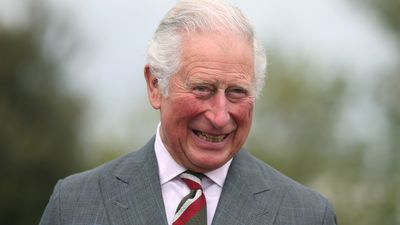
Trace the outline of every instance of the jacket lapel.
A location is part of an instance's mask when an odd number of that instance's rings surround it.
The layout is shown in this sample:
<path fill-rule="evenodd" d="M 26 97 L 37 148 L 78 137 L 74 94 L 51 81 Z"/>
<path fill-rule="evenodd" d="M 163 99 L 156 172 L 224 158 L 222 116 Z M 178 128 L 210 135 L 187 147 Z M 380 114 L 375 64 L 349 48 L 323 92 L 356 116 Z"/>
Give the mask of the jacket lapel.
<path fill-rule="evenodd" d="M 167 224 L 159 179 L 157 162 L 154 150 L 154 137 L 143 148 L 124 157 L 119 162 L 115 167 L 109 169 L 110 172 L 100 177 L 99 184 L 109 222 L 110 224 L 127 225 L 141 224 L 158 225 Z M 245 150 L 241 150 L 233 160 L 229 170 L 213 220 L 213 224 L 218 225 L 238 225 L 261 224 L 272 225 L 276 214 L 283 198 L 284 191 L 272 182 L 268 180 L 268 174 L 263 174 L 259 168 L 255 158 L 248 154 Z"/>
<path fill-rule="evenodd" d="M 158 172 L 157 160 L 154 151 L 154 137 L 140 150 L 124 157 L 115 167 L 110 169 L 110 173 L 101 177 L 99 183 L 104 201 L 105 207 L 108 214 L 110 224 L 126 225 L 143 224 L 156 224 L 158 225 L 167 224 L 163 202 Z"/>
<path fill-rule="evenodd" d="M 229 225 L 270 224 L 272 225 L 276 214 L 282 200 L 284 191 L 267 182 L 266 175 L 261 173 L 261 170 L 257 166 L 256 159 L 248 154 L 246 151 L 242 150 L 238 154 L 233 160 L 228 173 L 213 221 L 213 224 L 218 225 Z"/>

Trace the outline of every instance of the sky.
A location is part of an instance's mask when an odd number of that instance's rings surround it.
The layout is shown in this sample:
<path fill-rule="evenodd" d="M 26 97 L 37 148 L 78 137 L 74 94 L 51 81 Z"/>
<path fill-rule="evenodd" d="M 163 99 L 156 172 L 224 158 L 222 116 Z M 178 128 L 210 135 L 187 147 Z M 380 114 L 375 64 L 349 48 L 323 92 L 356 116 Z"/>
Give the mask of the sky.
<path fill-rule="evenodd" d="M 47 0 L 52 8 L 64 16 L 72 26 L 79 43 L 78 55 L 65 66 L 69 73 L 67 85 L 75 92 L 87 97 L 88 108 L 84 132 L 88 139 L 98 140 L 112 138 L 124 142 L 133 142 L 133 135 L 138 139 L 148 137 L 155 132 L 157 119 L 147 127 L 139 130 L 134 126 L 136 122 L 148 117 L 157 118 L 157 112 L 153 111 L 147 101 L 143 69 L 146 59 L 146 49 L 147 43 L 162 17 L 176 1 L 168 0 L 129 1 L 123 0 L 104 1 L 92 0 L 80 1 L 76 0 Z M 267 55 L 270 48 L 276 48 L 289 58 L 293 58 L 299 53 L 323 65 L 344 67 L 354 71 L 354 81 L 359 82 L 373 82 L 376 70 L 383 66 L 396 63 L 398 57 L 394 42 L 385 32 L 373 13 L 361 4 L 349 4 L 350 0 L 326 0 L 322 1 L 306 0 L 232 0 L 231 2 L 241 8 L 254 24 L 257 36 L 267 45 Z M 0 17 L 11 22 L 19 18 L 21 14 L 19 6 L 29 1 L 0 0 Z"/>

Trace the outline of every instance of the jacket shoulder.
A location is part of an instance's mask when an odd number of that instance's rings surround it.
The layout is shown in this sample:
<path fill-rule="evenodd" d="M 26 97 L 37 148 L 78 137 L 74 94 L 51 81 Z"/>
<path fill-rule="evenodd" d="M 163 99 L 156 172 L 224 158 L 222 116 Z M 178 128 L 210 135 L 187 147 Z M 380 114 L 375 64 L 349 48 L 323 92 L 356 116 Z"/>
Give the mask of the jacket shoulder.
<path fill-rule="evenodd" d="M 129 174 L 133 171 L 138 171 L 136 167 L 140 167 L 145 161 L 151 151 L 154 141 L 150 140 L 147 145 L 137 151 L 132 152 L 111 161 L 92 169 L 71 175 L 58 181 L 40 222 L 41 225 L 70 224 L 105 224 L 107 220 L 102 194 L 102 188 L 100 184 L 102 179 L 107 176 L 116 177 L 127 172 Z"/>
<path fill-rule="evenodd" d="M 260 171 L 261 177 L 266 182 L 271 186 L 285 191 L 288 198 L 292 199 L 296 199 L 304 204 L 306 203 L 311 205 L 316 204 L 320 206 L 320 204 L 326 204 L 327 199 L 319 193 L 304 185 L 287 176 L 269 165 L 263 161 L 249 154 L 249 157 L 252 158 L 253 164 L 256 168 L 255 169 Z"/>
<path fill-rule="evenodd" d="M 119 157 L 104 164 L 98 166 L 94 168 L 68 176 L 60 180 L 59 185 L 62 185 L 62 190 L 70 195 L 74 193 L 75 190 L 81 193 L 86 192 L 93 192 L 98 189 L 99 178 L 104 177 L 102 176 L 112 175 L 118 172 L 121 168 L 131 167 L 132 169 L 143 161 L 144 148 L 127 154 Z"/>
<path fill-rule="evenodd" d="M 246 151 L 241 151 L 241 156 L 245 160 L 240 160 L 243 162 L 247 161 L 246 173 L 255 175 L 250 179 L 259 179 L 262 184 L 269 188 L 270 192 L 280 196 L 279 205 L 280 205 L 276 217 L 278 224 L 328 224 L 336 224 L 336 217 L 332 206 L 328 199 L 310 188 L 303 185 L 273 168 L 265 162 L 258 159 L 253 156 Z"/>

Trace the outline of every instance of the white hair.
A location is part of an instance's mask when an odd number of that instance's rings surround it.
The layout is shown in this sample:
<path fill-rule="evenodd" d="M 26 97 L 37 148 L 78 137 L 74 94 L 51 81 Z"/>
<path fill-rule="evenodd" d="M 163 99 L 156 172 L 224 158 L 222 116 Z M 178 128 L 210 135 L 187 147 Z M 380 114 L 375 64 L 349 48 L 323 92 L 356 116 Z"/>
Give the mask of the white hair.
<path fill-rule="evenodd" d="M 254 63 L 254 75 L 253 90 L 256 96 L 258 96 L 264 85 L 266 65 L 266 56 L 264 46 L 256 40 L 252 26 L 248 20 L 238 8 L 230 5 L 226 2 L 222 0 L 182 0 L 169 10 L 161 22 L 153 36 L 149 42 L 147 53 L 148 57 L 147 61 L 151 72 L 157 79 L 164 96 L 168 96 L 168 89 L 170 76 L 174 74 L 179 70 L 181 57 L 181 51 L 182 33 L 190 33 L 207 31 L 218 32 L 230 32 L 249 41 L 253 45 Z"/>

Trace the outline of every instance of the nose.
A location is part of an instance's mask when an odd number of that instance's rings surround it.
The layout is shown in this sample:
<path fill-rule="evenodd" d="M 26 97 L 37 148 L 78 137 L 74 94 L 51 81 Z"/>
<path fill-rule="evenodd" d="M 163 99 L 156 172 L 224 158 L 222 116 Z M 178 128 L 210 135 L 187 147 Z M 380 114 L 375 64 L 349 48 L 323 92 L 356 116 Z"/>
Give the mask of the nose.
<path fill-rule="evenodd" d="M 226 127 L 230 122 L 231 118 L 228 109 L 229 103 L 224 93 L 222 92 L 223 93 L 218 93 L 214 95 L 210 101 L 211 101 L 209 110 L 206 111 L 205 116 L 211 123 L 214 127 L 219 129 L 222 128 Z"/>

